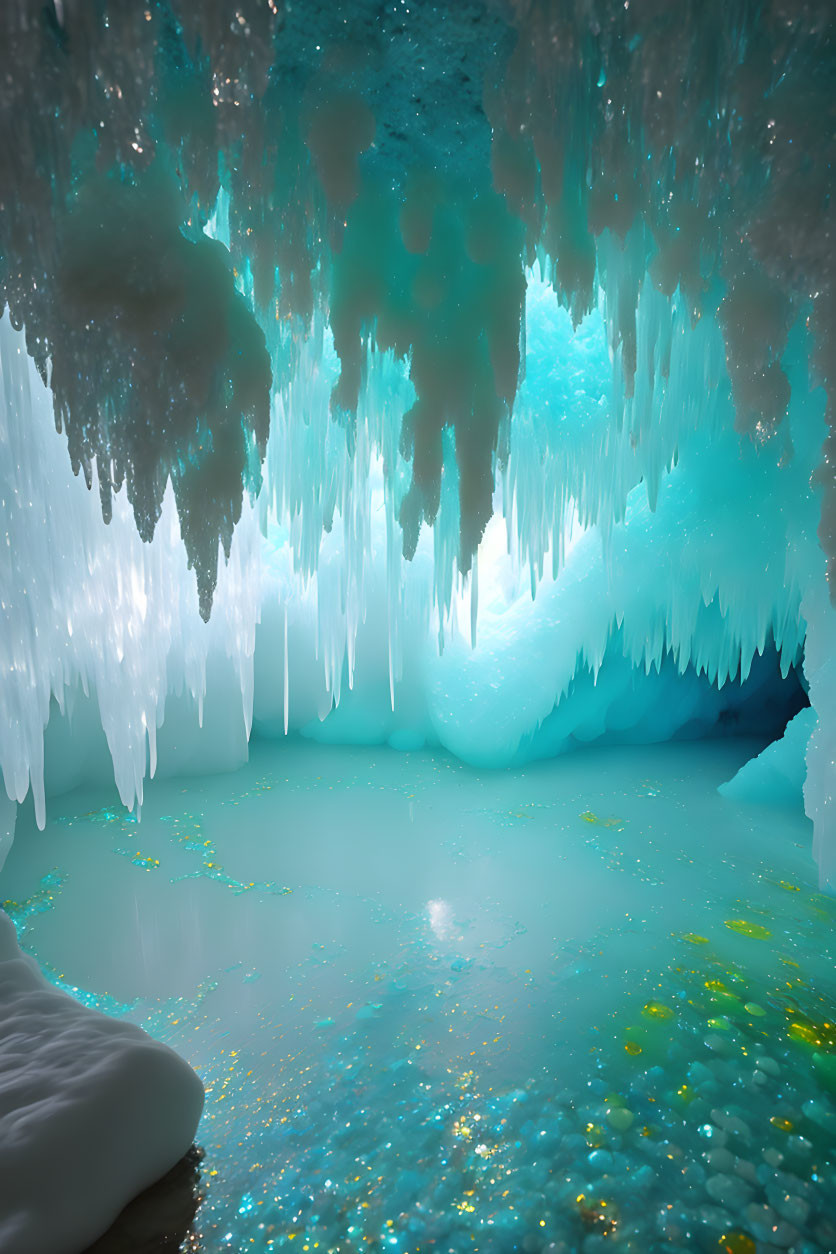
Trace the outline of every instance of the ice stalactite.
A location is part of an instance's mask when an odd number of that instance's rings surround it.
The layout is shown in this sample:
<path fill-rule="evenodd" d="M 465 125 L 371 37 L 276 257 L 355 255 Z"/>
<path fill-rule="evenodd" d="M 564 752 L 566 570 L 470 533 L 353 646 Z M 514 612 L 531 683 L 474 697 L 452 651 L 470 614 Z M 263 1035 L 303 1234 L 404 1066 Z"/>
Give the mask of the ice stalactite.
<path fill-rule="evenodd" d="M 0 319 L 0 401 L 2 556 L 1 702 L 5 714 L 0 755 L 8 795 L 21 802 L 31 787 L 40 824 L 45 816 L 43 740 L 53 701 L 72 723 L 74 708 L 90 693 L 107 739 L 120 796 L 128 808 L 141 803 L 143 780 L 156 769 L 158 733 L 172 699 L 186 692 L 195 706 L 181 739 L 193 739 L 201 720 L 208 679 L 222 665 L 234 673 L 238 707 L 223 716 L 238 725 L 244 750 L 254 710 L 253 662 L 258 621 L 275 609 L 288 620 L 288 671 L 309 670 L 299 678 L 299 710 L 293 710 L 286 682 L 281 685 L 284 716 L 295 728 L 328 713 L 352 684 L 355 641 L 367 611 L 368 567 L 375 567 L 375 581 L 390 570 L 395 642 L 405 635 L 397 623 L 406 611 L 428 624 L 432 595 L 432 563 L 423 552 L 410 569 L 420 573 L 420 593 L 401 594 L 401 547 L 394 543 L 396 500 L 385 498 L 380 456 L 395 456 L 398 422 L 412 392 L 405 374 L 388 353 L 374 356 L 362 398 L 369 411 L 358 422 L 353 453 L 329 417 L 328 398 L 336 373 L 329 333 L 303 342 L 289 388 L 276 398 L 266 484 L 254 509 L 246 504 L 227 559 L 219 555 L 220 576 L 210 622 L 203 623 L 195 581 L 189 574 L 171 487 L 167 489 L 153 541 L 141 542 L 124 489 L 114 495 L 112 519 L 105 525 L 96 496 L 71 472 L 62 438 L 52 419 L 52 398 L 25 351 L 24 335 Z M 284 658 L 282 637 L 263 633 L 263 650 Z M 217 750 L 232 765 L 241 760 L 235 745 Z M 400 676 L 401 659 L 394 644 L 393 675 Z M 307 421 L 292 423 L 288 414 L 302 410 Z"/>
<path fill-rule="evenodd" d="M 13 840 L 16 823 L 17 802 L 8 797 L 4 789 L 0 789 L 0 869 L 1 871 Z"/>
<path fill-rule="evenodd" d="M 252 573 L 257 529 L 253 522 L 238 529 L 224 570 L 225 586 L 211 623 L 201 626 L 194 581 L 189 577 L 171 487 L 166 492 L 154 542 L 142 543 L 124 489 L 115 495 L 111 523 L 104 524 L 96 495 L 69 471 L 64 444 L 52 421 L 52 398 L 26 353 L 23 334 L 12 329 L 7 315 L 0 320 L 0 449 L 2 532 L 0 668 L 2 675 L 2 766 L 8 795 L 21 802 L 31 786 L 39 822 L 44 820 L 43 735 L 53 696 L 62 710 L 75 699 L 76 689 L 94 693 L 113 760 L 116 782 L 125 805 L 141 802 L 143 779 L 155 767 L 157 727 L 163 720 L 167 695 L 185 687 L 199 704 L 205 691 L 206 660 L 211 647 L 235 657 L 242 697 L 242 721 L 248 728 L 252 697 L 251 669 L 257 607 Z"/>

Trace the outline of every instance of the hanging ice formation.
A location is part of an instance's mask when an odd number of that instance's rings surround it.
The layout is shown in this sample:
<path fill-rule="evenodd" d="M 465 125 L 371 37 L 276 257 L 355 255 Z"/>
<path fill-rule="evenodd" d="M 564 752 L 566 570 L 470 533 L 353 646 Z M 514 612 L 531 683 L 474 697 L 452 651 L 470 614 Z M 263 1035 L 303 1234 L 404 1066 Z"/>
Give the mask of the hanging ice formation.
<path fill-rule="evenodd" d="M 0 17 L 8 73 L 0 83 L 0 369 L 0 616 L 0 762 L 10 798 L 33 791 L 39 822 L 45 817 L 44 734 L 52 702 L 69 711 L 81 691 L 95 699 L 124 804 L 139 804 L 146 773 L 184 765 L 180 693 L 223 710 L 200 755 L 229 762 L 244 755 L 253 717 L 266 733 L 298 728 L 323 738 L 442 744 L 468 760 L 501 765 L 604 735 L 662 738 L 729 712 L 765 673 L 761 655 L 775 649 L 783 674 L 803 662 L 815 724 L 807 746 L 806 798 L 824 879 L 836 877 L 836 630 L 831 579 L 836 553 L 832 195 L 834 54 L 826 3 L 688 4 L 664 11 L 606 0 L 436 6 L 343 4 L 119 5 L 13 0 Z M 231 675 L 241 716 L 228 717 Z"/>

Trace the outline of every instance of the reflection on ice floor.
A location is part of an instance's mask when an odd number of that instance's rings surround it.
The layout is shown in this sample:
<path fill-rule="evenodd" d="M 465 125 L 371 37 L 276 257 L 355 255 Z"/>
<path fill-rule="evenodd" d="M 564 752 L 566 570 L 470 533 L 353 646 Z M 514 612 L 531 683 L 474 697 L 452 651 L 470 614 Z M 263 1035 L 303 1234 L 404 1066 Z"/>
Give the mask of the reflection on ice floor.
<path fill-rule="evenodd" d="M 186 1056 L 205 1079 L 203 1201 L 187 1248 L 198 1250 L 442 1251 L 719 1249 L 823 1251 L 836 1249 L 836 1032 L 833 1002 L 833 903 L 816 892 L 809 826 L 800 814 L 736 806 L 715 792 L 754 748 L 738 741 L 596 750 L 511 772 L 479 774 L 446 757 L 364 749 L 327 749 L 292 741 L 279 746 L 254 743 L 250 764 L 236 775 L 158 783 L 148 788 L 141 825 L 130 821 L 112 797 L 77 793 L 56 802 L 43 834 L 23 812 L 0 887 L 28 947 L 61 980 L 109 1011 L 139 1021 Z"/>

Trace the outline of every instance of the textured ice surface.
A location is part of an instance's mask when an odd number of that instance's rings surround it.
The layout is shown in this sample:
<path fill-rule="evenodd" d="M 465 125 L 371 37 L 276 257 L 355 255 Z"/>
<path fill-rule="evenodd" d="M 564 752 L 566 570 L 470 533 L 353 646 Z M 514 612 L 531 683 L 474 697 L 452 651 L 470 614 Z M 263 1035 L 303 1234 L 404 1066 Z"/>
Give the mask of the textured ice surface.
<path fill-rule="evenodd" d="M 177 1054 L 136 1027 L 83 1005 L 47 981 L 34 960 L 20 952 L 11 920 L 0 909 L 0 1177 L 0 1246 L 5 1254 L 76 1254 L 105 1230 L 134 1195 L 164 1175 L 190 1149 L 203 1106 L 203 1087 L 194 1072 Z"/>
<path fill-rule="evenodd" d="M 208 1090 L 198 1141 L 206 1151 L 194 1245 L 202 1254 L 367 1246 L 500 1253 L 510 1248 L 596 1249 L 616 1217 L 602 1248 L 711 1250 L 737 1229 L 773 1248 L 763 1225 L 772 1225 L 797 1248 L 833 1248 L 835 1044 L 833 1030 L 834 902 L 816 891 L 809 822 L 796 810 L 737 805 L 716 791 L 758 744 L 731 740 L 646 747 L 601 747 L 503 772 L 475 771 L 447 755 L 314 746 L 293 738 L 278 745 L 254 742 L 249 764 L 234 775 L 151 782 L 141 824 L 129 821 L 110 788 L 56 798 L 42 834 L 27 804 L 1 884 L 26 946 L 100 1008 L 142 1024 L 195 1065 Z M 47 909 L 41 892 L 44 875 L 54 876 Z"/>

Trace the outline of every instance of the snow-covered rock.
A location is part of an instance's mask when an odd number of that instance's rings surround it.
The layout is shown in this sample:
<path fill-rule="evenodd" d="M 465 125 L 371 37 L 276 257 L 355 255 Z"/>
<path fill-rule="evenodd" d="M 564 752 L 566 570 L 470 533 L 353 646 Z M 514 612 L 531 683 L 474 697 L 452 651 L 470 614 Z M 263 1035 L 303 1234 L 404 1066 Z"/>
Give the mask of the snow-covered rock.
<path fill-rule="evenodd" d="M 201 1080 L 181 1058 L 138 1028 L 85 1007 L 47 982 L 34 960 L 21 952 L 11 920 L 0 910 L 0 1247 L 4 1254 L 77 1254 L 103 1233 L 132 1198 L 168 1171 L 190 1149 L 204 1104 Z"/>

